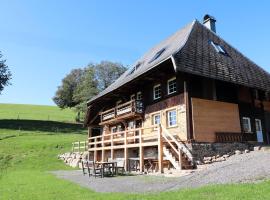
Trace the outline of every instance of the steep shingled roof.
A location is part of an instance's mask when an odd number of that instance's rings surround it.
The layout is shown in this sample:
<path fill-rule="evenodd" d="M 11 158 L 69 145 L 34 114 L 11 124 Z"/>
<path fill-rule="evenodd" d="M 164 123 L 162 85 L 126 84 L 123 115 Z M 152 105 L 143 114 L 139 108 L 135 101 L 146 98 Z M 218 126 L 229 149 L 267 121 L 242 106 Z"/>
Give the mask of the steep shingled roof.
<path fill-rule="evenodd" d="M 175 61 L 178 70 L 184 72 L 207 77 L 215 79 L 220 80 L 231 82 L 237 84 L 243 85 L 254 88 L 260 89 L 266 91 L 270 91 L 270 74 L 246 57 L 235 48 L 233 47 L 213 32 L 200 23 L 199 22 L 194 24 L 193 29 L 184 47 L 178 52 L 174 56 Z M 216 51 L 216 50 L 211 43 L 212 42 L 219 45 L 224 49 L 226 53 L 221 53 Z"/>
<path fill-rule="evenodd" d="M 207 28 L 198 21 L 195 20 L 177 32 L 151 49 L 134 64 L 132 68 L 128 70 L 106 89 L 91 99 L 88 103 L 90 103 L 99 98 L 111 92 L 134 79 L 148 71 L 169 58 L 173 56 L 178 71 L 180 71 L 207 77 L 220 80 L 232 82 L 236 84 L 244 85 L 255 88 L 267 91 L 270 91 L 270 74 L 264 70 L 250 60 L 226 42 L 213 32 Z M 226 55 L 218 52 L 216 50 L 211 43 L 211 41 L 221 46 L 226 51 Z"/>
<path fill-rule="evenodd" d="M 163 61 L 167 59 L 173 54 L 179 51 L 179 50 L 185 43 L 191 31 L 194 24 L 195 24 L 195 20 L 193 22 L 189 24 L 182 29 L 178 31 L 174 34 L 151 49 L 138 60 L 135 62 L 133 66 L 129 69 L 122 75 L 112 84 L 107 88 L 92 98 L 89 102 L 91 102 L 112 91 L 120 87 L 121 86 L 137 77 L 153 68 Z M 151 62 L 150 62 L 155 55 L 161 50 L 162 50 L 165 49 L 163 53 L 156 59 Z M 130 75 L 130 72 L 139 64 L 140 64 L 139 68 L 132 73 Z"/>

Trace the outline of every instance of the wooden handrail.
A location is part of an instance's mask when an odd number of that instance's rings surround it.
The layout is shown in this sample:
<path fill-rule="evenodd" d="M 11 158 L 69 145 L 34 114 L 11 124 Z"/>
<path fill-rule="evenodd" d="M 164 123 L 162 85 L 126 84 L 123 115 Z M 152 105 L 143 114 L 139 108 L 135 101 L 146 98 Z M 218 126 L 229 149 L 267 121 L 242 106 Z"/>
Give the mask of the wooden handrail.
<path fill-rule="evenodd" d="M 135 101 L 136 100 L 132 100 L 125 103 L 121 104 L 120 104 L 116 106 L 117 108 L 121 107 L 125 107 L 127 105 L 131 105 L 133 101 L 134 103 Z"/>
<path fill-rule="evenodd" d="M 190 151 L 181 141 L 177 141 L 174 136 L 170 134 L 168 130 L 162 125 L 161 124 L 162 130 L 162 134 L 165 139 L 167 139 L 167 136 L 169 136 L 175 143 L 180 151 L 181 151 L 185 154 L 186 154 L 186 155 L 191 163 L 194 165 L 194 160 L 192 155 Z M 174 146 L 170 143 L 169 143 L 171 147 Z M 178 152 L 180 153 L 182 152 Z M 181 156 L 180 154 L 179 156 Z"/>
<path fill-rule="evenodd" d="M 104 111 L 99 114 L 102 114 L 103 115 L 114 111 L 115 109 L 116 108 L 111 108 L 111 109 Z"/>
<path fill-rule="evenodd" d="M 126 112 L 129 113 L 136 112 L 138 109 L 141 110 L 143 109 L 137 108 L 137 102 L 143 102 L 140 100 L 132 100 L 127 102 L 126 103 L 120 104 L 116 106 L 115 107 L 105 111 L 99 113 L 101 116 L 101 121 L 105 121 L 111 119 L 116 118 L 116 117 L 127 113 L 123 113 L 120 112 L 126 109 L 130 109 L 131 110 Z M 107 119 L 102 119 L 107 115 L 113 115 Z M 142 105 L 141 103 L 140 105 Z"/>

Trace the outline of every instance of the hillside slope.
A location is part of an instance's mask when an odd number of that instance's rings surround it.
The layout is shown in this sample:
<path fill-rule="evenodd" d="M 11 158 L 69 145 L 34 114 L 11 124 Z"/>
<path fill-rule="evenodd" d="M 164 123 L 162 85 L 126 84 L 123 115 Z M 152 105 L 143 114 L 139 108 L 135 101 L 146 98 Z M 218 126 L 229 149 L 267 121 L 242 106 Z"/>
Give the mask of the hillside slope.
<path fill-rule="evenodd" d="M 0 119 L 23 119 L 38 120 L 53 121 L 70 122 L 74 122 L 76 114 L 73 110 L 69 109 L 61 109 L 56 106 L 33 105 L 17 104 L 0 104 Z"/>

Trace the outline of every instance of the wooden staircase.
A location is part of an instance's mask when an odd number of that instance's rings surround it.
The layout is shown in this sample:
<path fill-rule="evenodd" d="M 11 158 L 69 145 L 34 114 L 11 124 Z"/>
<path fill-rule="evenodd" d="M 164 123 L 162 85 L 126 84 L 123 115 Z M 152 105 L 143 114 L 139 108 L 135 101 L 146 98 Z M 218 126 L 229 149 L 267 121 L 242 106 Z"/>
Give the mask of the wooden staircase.
<path fill-rule="evenodd" d="M 172 166 L 176 169 L 192 169 L 196 168 L 196 164 L 195 164 L 193 156 L 187 146 L 181 141 L 175 138 L 165 127 L 161 125 L 162 131 L 162 139 L 164 140 L 165 144 L 163 148 L 163 152 L 167 159 L 171 162 Z"/>

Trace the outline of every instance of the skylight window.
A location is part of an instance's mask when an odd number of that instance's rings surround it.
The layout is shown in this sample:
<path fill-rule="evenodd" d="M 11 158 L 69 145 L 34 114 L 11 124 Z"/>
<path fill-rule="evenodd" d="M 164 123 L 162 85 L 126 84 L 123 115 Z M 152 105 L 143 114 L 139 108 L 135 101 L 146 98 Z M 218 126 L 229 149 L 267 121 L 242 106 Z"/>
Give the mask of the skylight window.
<path fill-rule="evenodd" d="M 131 69 L 128 74 L 129 75 L 133 74 L 138 68 L 139 70 L 139 68 L 143 63 L 144 62 L 139 62 L 132 68 Z"/>
<path fill-rule="evenodd" d="M 157 59 L 158 58 L 163 54 L 166 49 L 167 48 L 162 48 L 161 50 L 157 52 L 154 56 L 148 63 L 150 63 Z"/>
<path fill-rule="evenodd" d="M 210 42 L 211 44 L 215 49 L 218 53 L 223 53 L 221 54 L 227 55 L 227 53 L 224 48 L 220 45 L 212 41 Z"/>
<path fill-rule="evenodd" d="M 133 74 L 135 71 L 136 69 L 137 68 L 133 67 L 128 74 L 129 75 Z"/>
<path fill-rule="evenodd" d="M 135 70 L 139 69 L 139 67 L 140 67 L 142 63 L 140 62 L 138 62 L 135 67 Z"/>

